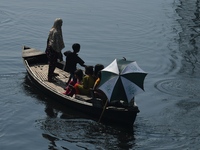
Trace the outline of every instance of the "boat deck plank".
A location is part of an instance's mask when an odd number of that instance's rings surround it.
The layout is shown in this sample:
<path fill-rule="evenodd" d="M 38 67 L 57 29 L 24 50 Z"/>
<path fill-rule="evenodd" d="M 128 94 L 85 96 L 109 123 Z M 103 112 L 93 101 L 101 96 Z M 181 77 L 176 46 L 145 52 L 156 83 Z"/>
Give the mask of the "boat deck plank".
<path fill-rule="evenodd" d="M 64 89 L 66 86 L 66 81 L 67 81 L 69 77 L 69 73 L 66 72 L 58 68 L 56 68 L 54 72 L 58 74 L 59 74 L 59 75 L 55 77 L 55 81 L 57 82 L 49 82 L 47 77 L 48 71 L 48 65 L 33 65 L 35 66 L 30 66 L 30 67 L 32 71 L 37 77 L 42 82 L 48 86 L 52 89 L 60 93 L 64 93 L 65 90 Z"/>

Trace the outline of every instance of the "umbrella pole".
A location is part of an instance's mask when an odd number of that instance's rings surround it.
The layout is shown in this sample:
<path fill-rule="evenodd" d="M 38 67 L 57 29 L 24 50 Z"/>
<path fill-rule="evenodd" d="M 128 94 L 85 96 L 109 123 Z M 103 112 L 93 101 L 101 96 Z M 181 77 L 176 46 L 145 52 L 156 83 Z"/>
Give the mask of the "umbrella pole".
<path fill-rule="evenodd" d="M 99 123 L 103 115 L 107 105 L 108 100 L 106 100 L 106 102 L 104 106 L 100 117 L 98 121 L 98 123 Z"/>

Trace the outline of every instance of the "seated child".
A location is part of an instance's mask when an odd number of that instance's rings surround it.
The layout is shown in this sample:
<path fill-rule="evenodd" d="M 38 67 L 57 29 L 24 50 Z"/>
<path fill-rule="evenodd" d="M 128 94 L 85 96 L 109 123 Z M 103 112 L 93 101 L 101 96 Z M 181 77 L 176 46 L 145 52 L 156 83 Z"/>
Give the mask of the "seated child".
<path fill-rule="evenodd" d="M 98 79 L 98 75 L 99 71 L 102 71 L 100 70 L 104 69 L 104 65 L 100 64 L 96 64 L 94 68 L 94 75 L 95 79 Z"/>
<path fill-rule="evenodd" d="M 96 80 L 92 90 L 94 91 L 92 91 L 93 93 L 93 98 L 99 98 L 103 100 L 104 102 L 107 98 L 107 97 L 104 92 L 99 89 L 98 90 L 99 83 L 100 85 L 101 75 L 101 71 L 99 71 L 98 74 L 98 78 Z"/>
<path fill-rule="evenodd" d="M 93 66 L 86 66 L 85 69 L 85 74 L 87 74 L 83 77 L 83 81 L 82 84 L 75 84 L 74 89 L 75 87 L 76 94 L 89 95 L 90 95 L 90 89 L 93 88 L 95 81 L 95 79 L 93 75 L 94 71 L 93 70 Z"/>
<path fill-rule="evenodd" d="M 73 80 L 70 81 L 66 88 L 66 90 L 63 94 L 70 96 L 73 96 L 74 92 L 75 94 L 75 89 L 74 91 L 73 87 L 76 83 L 81 84 L 82 83 L 83 75 L 83 71 L 81 69 L 77 69 L 74 73 L 75 78 L 77 79 L 76 82 Z"/>

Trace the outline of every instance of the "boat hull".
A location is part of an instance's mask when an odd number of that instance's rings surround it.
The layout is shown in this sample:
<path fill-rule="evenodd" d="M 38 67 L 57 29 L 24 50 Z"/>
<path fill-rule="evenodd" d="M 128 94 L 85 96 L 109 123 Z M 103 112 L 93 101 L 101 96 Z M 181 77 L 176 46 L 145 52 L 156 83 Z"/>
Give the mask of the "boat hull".
<path fill-rule="evenodd" d="M 95 120 L 99 121 L 99 120 L 106 123 L 114 124 L 122 126 L 133 126 L 134 122 L 139 111 L 137 106 L 131 109 L 120 108 L 113 106 L 109 106 L 105 107 L 97 105 L 93 102 L 90 101 L 90 102 L 77 99 L 74 97 L 70 97 L 63 94 L 56 89 L 63 89 L 61 88 L 56 88 L 52 83 L 48 83 L 48 81 L 44 79 L 44 76 L 46 77 L 48 72 L 44 72 L 47 74 L 40 78 L 40 73 L 34 72 L 34 68 L 37 68 L 43 66 L 48 65 L 48 61 L 45 53 L 42 52 L 38 50 L 27 47 L 23 47 L 22 51 L 22 55 L 23 61 L 27 71 L 29 78 L 34 85 L 41 91 L 46 95 L 53 100 L 63 104 L 68 108 L 73 109 L 86 114 L 91 117 Z M 64 64 L 64 62 L 58 62 L 57 67 L 61 72 Z M 44 67 L 41 69 L 45 70 Z"/>

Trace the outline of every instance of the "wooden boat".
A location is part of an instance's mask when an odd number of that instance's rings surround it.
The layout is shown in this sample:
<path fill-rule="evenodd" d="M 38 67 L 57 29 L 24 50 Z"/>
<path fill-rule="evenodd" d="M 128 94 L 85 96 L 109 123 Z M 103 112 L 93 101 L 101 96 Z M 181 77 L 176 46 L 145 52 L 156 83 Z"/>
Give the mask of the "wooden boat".
<path fill-rule="evenodd" d="M 133 126 L 134 122 L 139 111 L 137 105 L 135 104 L 131 107 L 127 107 L 120 103 L 114 104 L 108 103 L 104 108 L 104 105 L 100 99 L 92 98 L 91 96 L 79 95 L 75 95 L 72 97 L 62 94 L 65 92 L 64 88 L 66 85 L 66 81 L 68 80 L 69 74 L 63 70 L 65 62 L 63 61 L 57 63 L 57 66 L 54 72 L 60 74 L 56 78 L 56 82 L 48 82 L 47 78 L 48 70 L 48 62 L 47 57 L 45 53 L 37 49 L 24 46 L 22 49 L 22 55 L 23 61 L 27 71 L 29 78 L 34 85 L 52 99 L 65 105 L 67 110 L 67 108 L 70 108 L 86 114 L 90 116 L 96 120 L 102 121 L 102 122 L 114 124 L 122 126 Z"/>

